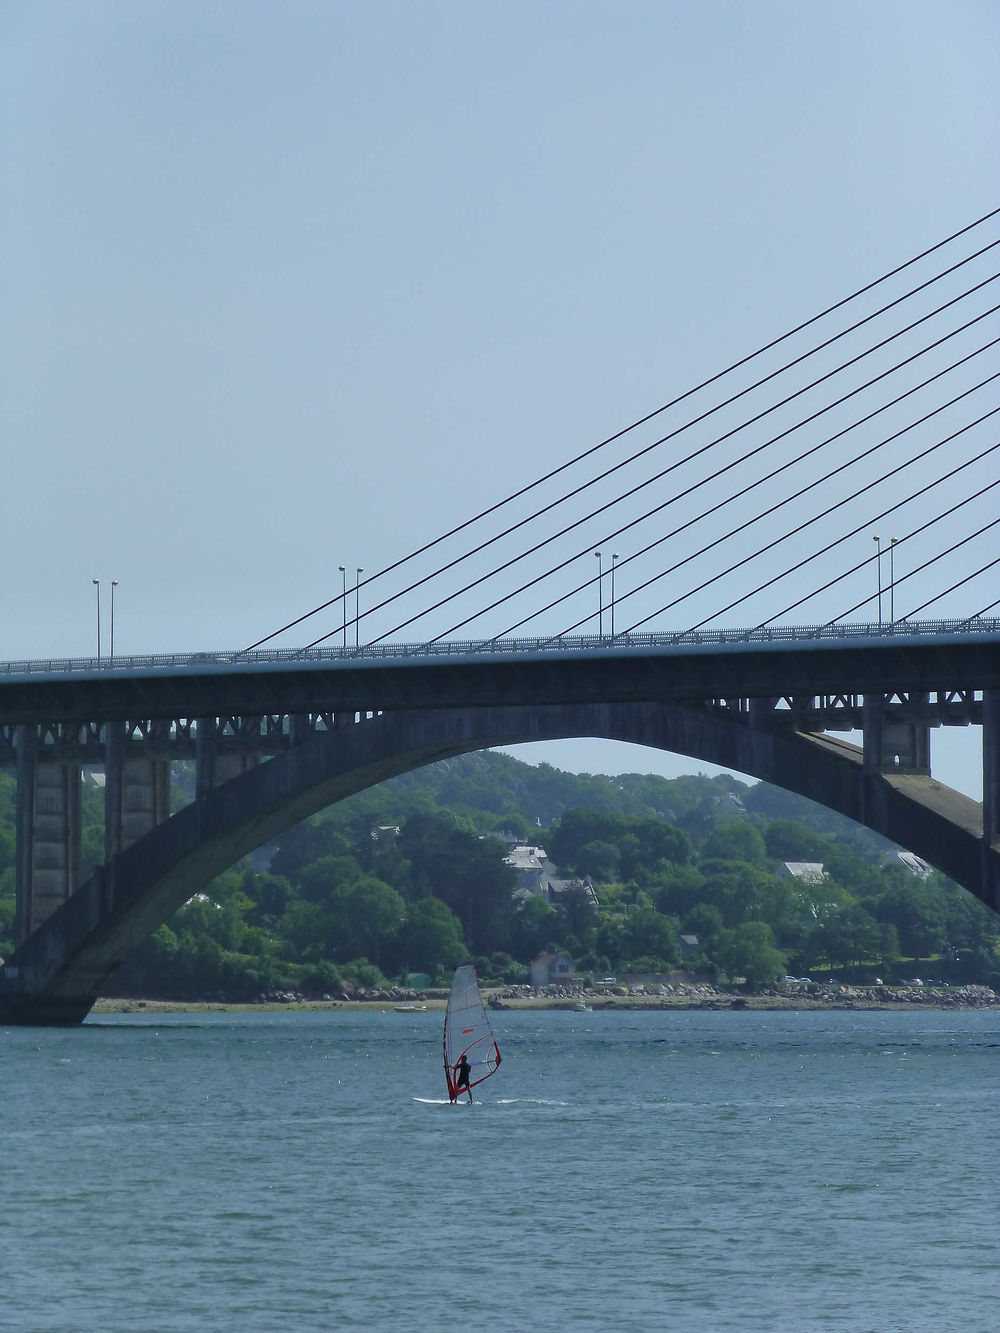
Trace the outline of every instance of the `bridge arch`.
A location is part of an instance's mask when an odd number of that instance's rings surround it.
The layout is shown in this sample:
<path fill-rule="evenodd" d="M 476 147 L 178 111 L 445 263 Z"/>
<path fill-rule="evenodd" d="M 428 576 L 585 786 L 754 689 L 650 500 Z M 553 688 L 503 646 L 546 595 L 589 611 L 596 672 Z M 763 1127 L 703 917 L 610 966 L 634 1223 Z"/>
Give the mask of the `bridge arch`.
<path fill-rule="evenodd" d="M 286 752 L 203 795 L 104 866 L 15 951 L 0 984 L 0 1015 L 13 1022 L 79 1022 L 88 1012 L 109 974 L 200 888 L 247 853 L 317 811 L 387 779 L 447 757 L 495 746 L 584 736 L 640 743 L 752 775 L 829 806 L 914 851 L 996 908 L 1000 871 L 998 849 L 983 843 L 980 805 L 925 776 L 866 772 L 860 748 L 840 739 L 755 723 L 709 707 L 666 703 L 593 703 L 387 712 L 346 729 L 315 733 Z"/>

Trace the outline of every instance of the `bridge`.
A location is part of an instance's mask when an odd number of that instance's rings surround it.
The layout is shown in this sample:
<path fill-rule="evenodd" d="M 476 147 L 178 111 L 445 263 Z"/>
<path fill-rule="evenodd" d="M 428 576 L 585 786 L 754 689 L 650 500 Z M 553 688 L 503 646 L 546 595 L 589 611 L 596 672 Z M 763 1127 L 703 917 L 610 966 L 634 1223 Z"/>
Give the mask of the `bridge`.
<path fill-rule="evenodd" d="M 808 358 L 917 299 L 1000 244 L 995 240 L 578 485 L 568 471 L 706 389 L 990 220 L 980 220 L 663 407 L 348 589 L 251 644 L 230 652 L 0 662 L 0 764 L 17 774 L 16 949 L 0 970 L 0 1021 L 67 1024 L 83 1019 L 110 974 L 173 912 L 231 863 L 317 810 L 397 774 L 448 756 L 497 745 L 586 735 L 635 742 L 750 774 L 826 804 L 913 851 L 1000 911 L 1000 625 L 982 579 L 1000 560 L 972 569 L 975 543 L 1000 523 L 988 508 L 977 530 L 976 505 L 995 504 L 989 459 L 1000 443 L 982 437 L 998 407 L 974 401 L 1000 378 L 1000 370 L 968 385 L 969 368 L 1000 336 L 970 348 L 995 306 L 941 334 L 944 313 L 979 296 L 991 275 L 761 409 L 758 399 Z M 930 734 L 937 727 L 981 728 L 983 802 L 947 788 L 932 776 Z M 91 764 L 105 774 L 105 862 L 81 883 L 81 774 Z M 750 395 L 752 415 L 648 476 L 650 456 Z M 169 809 L 170 765 L 182 759 L 195 761 L 195 800 L 180 810 Z M 755 430 L 773 412 L 783 429 L 705 471 L 704 457 Z M 891 515 L 906 534 L 857 561 L 849 543 Z M 817 406 L 816 393 L 866 358 L 874 358 L 862 383 Z M 335 625 L 304 647 L 278 647 L 274 641 L 327 613 Z M 558 529 L 551 514 L 593 486 L 601 504 Z M 505 504 L 520 512 L 536 486 L 556 496 L 497 532 L 496 516 Z M 686 603 L 690 624 L 676 632 L 646 628 Z M 788 624 L 789 613 L 808 603 L 821 612 L 813 625 Z M 947 619 L 920 618 L 930 604 L 966 602 Z M 870 375 L 897 337 L 909 355 Z M 894 446 L 893 467 L 875 477 L 869 459 Z M 722 618 L 738 606 L 750 613 L 746 627 L 730 628 Z M 818 477 L 816 455 L 830 445 L 837 465 Z M 664 511 L 679 502 L 684 520 L 664 533 Z M 766 542 L 749 550 L 748 532 L 764 519 Z M 818 440 L 816 422 L 827 412 L 839 428 Z M 623 558 L 607 549 L 627 534 L 636 549 Z M 808 446 L 790 458 L 788 440 L 806 430 Z M 372 594 L 408 565 L 402 588 Z M 788 425 L 789 403 L 802 398 L 809 411 Z M 896 605 L 915 588 L 922 600 L 896 615 Z M 913 369 L 920 357 L 938 357 L 921 380 Z M 778 448 L 772 472 L 760 471 L 764 450 Z M 900 425 L 901 404 L 913 401 L 919 414 Z M 882 495 L 880 510 L 864 512 L 861 497 Z M 843 453 L 851 432 L 865 443 L 860 453 Z M 914 329 L 926 327 L 930 340 L 913 352 Z M 412 643 L 400 636 L 414 625 L 431 626 Z M 651 486 L 653 503 L 640 514 L 636 498 Z M 907 572 L 895 578 L 894 561 L 910 551 Z M 596 573 L 573 581 L 582 557 Z M 944 401 L 926 398 L 953 376 Z M 646 467 L 633 487 L 623 478 L 634 466 Z M 962 355 L 941 367 L 945 344 Z M 862 415 L 844 417 L 857 394 Z M 801 463 L 804 481 L 787 489 Z M 473 546 L 453 553 L 466 532 Z M 561 606 L 572 624 L 552 619 Z"/>

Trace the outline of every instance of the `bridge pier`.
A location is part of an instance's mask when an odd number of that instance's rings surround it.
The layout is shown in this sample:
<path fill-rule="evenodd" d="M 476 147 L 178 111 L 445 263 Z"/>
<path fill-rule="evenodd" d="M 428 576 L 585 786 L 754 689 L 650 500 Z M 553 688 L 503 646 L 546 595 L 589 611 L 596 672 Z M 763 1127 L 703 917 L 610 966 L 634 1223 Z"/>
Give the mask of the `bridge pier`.
<path fill-rule="evenodd" d="M 986 900 L 995 910 L 1000 911 L 1000 873 L 995 852 L 1000 844 L 1000 691 L 984 690 L 982 704 L 983 786 L 983 835 L 982 840 L 983 862 L 983 881 Z"/>
<path fill-rule="evenodd" d="M 249 771 L 257 765 L 259 758 L 258 752 L 243 745 L 225 749 L 222 730 L 216 717 L 197 718 L 195 748 L 196 772 L 196 800 L 200 800 L 209 791 Z"/>
<path fill-rule="evenodd" d="M 15 732 L 17 790 L 16 799 L 16 942 L 22 942 L 70 897 L 78 883 L 81 841 L 80 763 L 58 753 L 58 747 L 42 745 L 37 726 L 19 725 Z"/>
<path fill-rule="evenodd" d="M 108 723 L 105 729 L 105 851 L 107 862 L 169 817 L 169 793 L 170 767 L 169 760 L 130 752 L 123 723 Z"/>
<path fill-rule="evenodd" d="M 927 725 L 911 721 L 902 722 L 886 720 L 886 697 L 865 695 L 863 706 L 863 766 L 866 774 L 898 774 L 931 776 L 929 729 Z M 911 703 L 920 701 L 918 696 L 911 696 Z"/>

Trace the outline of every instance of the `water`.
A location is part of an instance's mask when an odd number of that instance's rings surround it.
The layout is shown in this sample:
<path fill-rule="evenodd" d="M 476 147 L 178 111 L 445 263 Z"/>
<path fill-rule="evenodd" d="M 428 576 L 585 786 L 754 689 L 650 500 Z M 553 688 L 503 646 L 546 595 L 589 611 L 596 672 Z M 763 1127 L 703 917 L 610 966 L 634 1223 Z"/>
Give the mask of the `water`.
<path fill-rule="evenodd" d="M 440 1014 L 337 1013 L 108 1016 L 74 1030 L 0 1029 L 0 1100 L 3 1152 L 0 1180 L 0 1327 L 22 1333 L 172 1333 L 191 1330 L 375 1330 L 526 1329 L 773 1333 L 880 1333 L 993 1329 L 998 1262 L 997 1120 L 1000 1013 L 504 1012 L 495 1017 L 505 1062 L 474 1108 L 423 1105 L 413 1098 L 442 1096 Z"/>

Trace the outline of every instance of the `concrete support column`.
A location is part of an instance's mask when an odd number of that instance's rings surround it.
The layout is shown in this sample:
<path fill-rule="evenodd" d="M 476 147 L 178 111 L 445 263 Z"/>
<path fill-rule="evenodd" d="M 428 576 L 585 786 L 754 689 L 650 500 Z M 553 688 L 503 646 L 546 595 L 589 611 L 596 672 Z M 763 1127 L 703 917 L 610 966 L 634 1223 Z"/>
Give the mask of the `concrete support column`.
<path fill-rule="evenodd" d="M 130 753 L 124 738 L 124 726 L 120 723 L 107 724 L 105 735 L 105 854 L 108 861 L 147 834 L 169 817 L 169 762 L 163 759 L 151 758 L 141 753 Z"/>
<path fill-rule="evenodd" d="M 982 710 L 983 714 L 982 742 L 983 748 L 983 838 L 987 848 L 993 843 L 1000 841 L 1000 691 L 986 690 L 983 694 Z"/>
<path fill-rule="evenodd" d="M 17 773 L 16 818 L 16 942 L 21 942 L 68 899 L 78 884 L 81 841 L 81 764 L 47 755 L 34 726 L 24 724 L 16 729 Z"/>
<path fill-rule="evenodd" d="M 227 751 L 220 748 L 217 720 L 213 718 L 198 718 L 195 750 L 196 756 L 196 800 L 216 787 L 254 768 L 258 761 L 258 755 L 243 748 Z"/>
<path fill-rule="evenodd" d="M 866 773 L 919 775 L 930 776 L 930 728 L 922 724 L 887 720 L 884 697 L 877 696 L 865 696 L 863 704 L 863 764 Z"/>
<path fill-rule="evenodd" d="M 310 724 L 310 717 L 305 714 L 291 714 L 288 719 L 288 731 L 290 744 L 294 746 L 302 743 L 315 733 Z"/>

